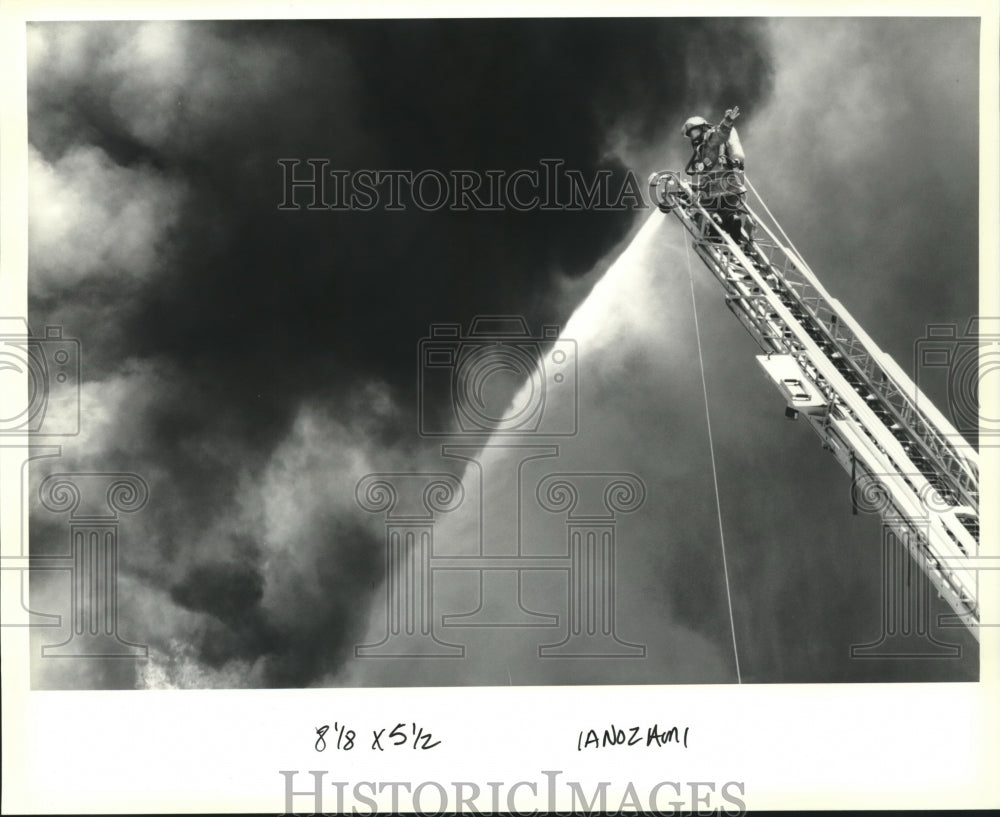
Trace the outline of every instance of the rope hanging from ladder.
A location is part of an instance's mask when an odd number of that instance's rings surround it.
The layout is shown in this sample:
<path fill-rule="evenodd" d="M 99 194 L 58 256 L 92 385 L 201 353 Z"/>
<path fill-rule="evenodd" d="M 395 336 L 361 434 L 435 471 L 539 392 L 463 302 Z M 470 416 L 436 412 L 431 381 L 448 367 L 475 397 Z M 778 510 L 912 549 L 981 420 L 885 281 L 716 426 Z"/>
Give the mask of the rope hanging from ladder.
<path fill-rule="evenodd" d="M 733 609 L 725 547 L 722 513 L 712 432 L 706 379 L 698 319 L 694 280 L 687 239 L 685 241 L 685 254 L 691 290 L 699 363 L 701 372 L 711 463 L 724 572 L 727 601 L 732 638 L 737 682 L 742 683 L 735 629 Z"/>

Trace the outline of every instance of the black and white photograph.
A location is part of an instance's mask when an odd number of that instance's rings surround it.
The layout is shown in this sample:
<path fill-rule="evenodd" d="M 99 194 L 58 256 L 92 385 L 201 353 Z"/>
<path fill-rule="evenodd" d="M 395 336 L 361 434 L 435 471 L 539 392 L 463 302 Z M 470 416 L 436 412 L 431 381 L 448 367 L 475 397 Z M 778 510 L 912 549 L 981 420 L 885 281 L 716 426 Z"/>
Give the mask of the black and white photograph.
<path fill-rule="evenodd" d="M 67 693 L 142 696 L 228 692 L 369 690 L 389 703 L 425 693 L 505 696 L 595 686 L 607 697 L 800 685 L 947 696 L 995 681 L 997 533 L 988 472 L 1000 443 L 994 412 L 1000 327 L 996 271 L 996 140 L 995 13 L 973 5 L 944 16 L 903 5 L 884 16 L 711 16 L 674 4 L 642 15 L 504 14 L 335 12 L 192 14 L 33 14 L 29 3 L 14 24 L 24 67 L 2 81 L 25 120 L 4 134 L 24 161 L 5 159 L 7 226 L 0 356 L 5 666 L 15 637 L 25 686 L 37 702 Z M 363 730 L 320 715 L 295 730 L 321 767 L 290 760 L 300 790 L 354 737 L 377 753 L 400 737 L 417 751 L 436 747 L 430 728 L 401 712 Z M 596 712 L 574 726 L 563 750 L 621 764 L 632 727 Z M 694 720 L 636 722 L 635 741 L 683 752 L 705 738 Z M 687 789 L 683 806 L 743 811 L 754 798 L 726 769 L 706 802 Z M 293 788 L 273 770 L 271 812 Z"/>

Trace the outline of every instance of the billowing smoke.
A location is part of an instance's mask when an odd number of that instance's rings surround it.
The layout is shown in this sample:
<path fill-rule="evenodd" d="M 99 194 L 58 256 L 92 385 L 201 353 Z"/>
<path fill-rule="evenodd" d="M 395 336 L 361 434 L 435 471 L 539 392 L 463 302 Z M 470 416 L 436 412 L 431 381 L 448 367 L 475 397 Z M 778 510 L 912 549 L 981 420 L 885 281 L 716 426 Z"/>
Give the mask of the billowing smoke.
<path fill-rule="evenodd" d="M 532 327 L 564 321 L 575 304 L 563 300 L 567 282 L 583 278 L 632 228 L 636 211 L 531 212 L 350 212 L 278 211 L 284 187 L 279 159 L 325 158 L 337 169 L 515 171 L 555 157 L 590 180 L 601 169 L 625 177 L 617 144 L 655 144 L 693 101 L 719 108 L 725 98 L 751 103 L 768 92 L 770 74 L 759 23 L 691 20 L 405 20 L 393 21 L 170 23 L 40 23 L 29 26 L 29 138 L 31 146 L 30 319 L 33 328 L 56 323 L 83 344 L 82 434 L 66 446 L 57 469 L 135 471 L 150 483 L 150 505 L 123 527 L 121 621 L 132 621 L 154 653 L 174 657 L 161 683 L 306 685 L 333 671 L 366 616 L 370 595 L 381 580 L 380 530 L 353 505 L 353 484 L 367 471 L 421 462 L 427 452 L 414 435 L 416 342 L 435 321 L 466 323 L 476 314 L 524 314 Z M 86 673 L 43 669 L 39 684 L 132 685 L 128 671 L 94 667 Z M 63 547 L 66 529 L 37 510 L 32 547 L 49 553 Z M 698 85 L 714 53 L 734 61 L 731 81 Z M 448 397 L 429 393 L 427 410 L 439 410 Z"/>
<path fill-rule="evenodd" d="M 120 598 L 122 635 L 150 645 L 149 662 L 38 662 L 38 686 L 282 686 L 433 683 L 730 682 L 735 676 L 687 266 L 676 225 L 647 210 L 431 212 L 277 210 L 284 193 L 279 159 L 327 158 L 334 169 L 515 171 L 555 157 L 588 179 L 605 170 L 619 180 L 686 161 L 677 126 L 690 112 L 713 118 L 738 103 L 750 174 L 825 284 L 902 364 L 927 320 L 963 320 L 975 310 L 977 30 L 966 20 L 552 20 L 33 24 L 29 27 L 30 303 L 32 329 L 58 323 L 83 347 L 82 428 L 58 460 L 37 471 L 136 471 L 150 484 L 150 504 L 122 522 Z M 417 344 L 432 324 L 502 314 L 526 316 L 532 330 L 560 323 L 579 348 L 579 433 L 560 443 L 559 460 L 532 462 L 525 479 L 553 470 L 627 472 L 641 476 L 649 492 L 643 509 L 618 523 L 618 634 L 649 651 L 638 661 L 537 660 L 543 629 L 466 629 L 467 661 L 352 661 L 354 644 L 376 642 L 384 624 L 385 524 L 355 502 L 355 485 L 370 472 L 442 471 L 473 480 L 466 463 L 416 435 L 418 402 L 439 422 L 452 399 L 448 390 L 418 394 Z M 695 261 L 694 275 L 743 680 L 808 681 L 976 677 L 976 652 L 945 662 L 850 662 L 847 645 L 878 636 L 879 566 L 878 520 L 850 516 L 848 481 L 807 430 L 782 421 L 780 401 L 754 367 L 755 348 L 724 307 L 715 284 Z M 475 546 L 476 520 L 466 507 L 440 522 L 435 545 L 459 557 Z M 564 589 L 554 571 L 524 580 L 524 606 L 553 614 Z M 475 610 L 477 597 L 467 575 L 442 571 L 439 602 L 454 614 Z M 31 545 L 38 552 L 65 551 L 66 525 L 35 505 Z M 57 608 L 66 587 L 42 573 L 31 582 L 33 607 Z M 565 547 L 566 525 L 554 515 L 536 519 L 538 544 Z"/>

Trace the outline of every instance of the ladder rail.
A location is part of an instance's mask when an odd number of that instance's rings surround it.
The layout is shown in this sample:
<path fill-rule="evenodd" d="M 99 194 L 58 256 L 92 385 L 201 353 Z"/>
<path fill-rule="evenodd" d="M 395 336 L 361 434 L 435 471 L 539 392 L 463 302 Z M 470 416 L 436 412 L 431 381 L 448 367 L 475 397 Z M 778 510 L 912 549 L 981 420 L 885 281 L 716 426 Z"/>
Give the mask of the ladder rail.
<path fill-rule="evenodd" d="M 860 328 L 840 303 L 831 297 L 799 254 L 786 247 L 758 214 L 746 207 L 757 228 L 766 232 L 766 238 L 755 238 L 754 250 L 787 288 L 786 294 L 797 302 L 797 307 L 812 316 L 812 329 L 825 336 L 827 342 L 833 346 L 844 366 L 853 369 L 857 384 L 874 394 L 883 404 L 886 422 L 899 437 L 921 448 L 919 463 L 927 463 L 923 469 L 929 472 L 933 463 L 935 479 L 944 481 L 938 488 L 961 496 L 962 502 L 978 509 L 978 455 L 952 427 L 940 432 L 940 416 L 930 419 L 921 408 L 917 396 L 920 390 L 896 367 L 891 371 L 879 361 L 885 355 Z M 675 196 L 683 199 L 683 206 L 673 208 L 696 240 L 696 250 L 704 248 L 706 236 L 734 247 L 730 239 L 702 206 L 696 189 L 675 175 Z M 698 212 L 702 229 L 691 219 L 683 218 L 685 209 Z M 731 288 L 724 275 L 715 274 L 730 295 Z M 713 264 L 704 251 L 698 251 L 706 263 Z M 759 337 L 755 337 L 765 351 L 771 351 Z M 782 233 L 780 226 L 762 202 L 771 219 Z M 746 258 L 736 259 L 744 264 Z"/>
<path fill-rule="evenodd" d="M 978 505 L 978 464 L 974 449 L 962 440 L 963 445 L 955 445 L 962 437 L 952 427 L 943 432 L 937 428 L 941 418 L 930 419 L 918 404 L 917 387 L 898 370 L 891 372 L 877 358 L 884 355 L 849 315 L 839 302 L 832 298 L 800 256 L 782 244 L 772 230 L 748 207 L 750 214 L 758 228 L 763 228 L 771 242 L 754 241 L 769 263 L 774 264 L 774 253 L 781 253 L 783 257 L 781 273 L 792 286 L 802 306 L 825 327 L 839 350 L 867 380 L 866 384 L 880 395 L 892 410 L 897 421 L 902 424 L 924 445 L 969 504 Z"/>
<path fill-rule="evenodd" d="M 827 402 L 822 410 L 807 412 L 807 421 L 850 474 L 861 461 L 865 475 L 880 482 L 890 499 L 880 510 L 884 523 L 903 534 L 911 554 L 977 640 L 979 615 L 974 572 L 967 561 L 978 555 L 978 470 L 974 448 L 950 444 L 946 437 L 953 430 L 948 424 L 943 433 L 934 423 L 941 415 L 919 413 L 906 392 L 907 384 L 920 393 L 889 356 L 885 355 L 839 303 L 823 288 L 798 253 L 785 246 L 751 209 L 747 210 L 762 233 L 743 251 L 710 215 L 692 188 L 672 171 L 665 196 L 654 192 L 664 212 L 673 212 L 693 239 L 696 252 L 724 289 L 726 304 L 767 356 L 782 355 L 792 359 Z"/>

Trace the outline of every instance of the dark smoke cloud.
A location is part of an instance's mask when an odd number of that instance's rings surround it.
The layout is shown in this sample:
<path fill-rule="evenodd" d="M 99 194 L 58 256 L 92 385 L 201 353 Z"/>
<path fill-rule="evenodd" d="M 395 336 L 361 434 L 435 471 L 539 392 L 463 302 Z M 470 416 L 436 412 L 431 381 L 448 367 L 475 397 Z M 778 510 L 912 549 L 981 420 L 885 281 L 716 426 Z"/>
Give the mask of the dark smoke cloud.
<path fill-rule="evenodd" d="M 372 586 L 381 580 L 381 554 L 379 544 L 367 530 L 342 524 L 333 517 L 317 521 L 317 534 L 328 538 L 317 550 L 312 565 L 315 582 L 304 582 L 301 577 L 285 577 L 302 591 L 277 616 L 262 607 L 265 579 L 256 566 L 247 562 L 213 562 L 191 565 L 182 580 L 170 588 L 170 599 L 185 609 L 209 614 L 195 642 L 197 660 L 217 670 L 234 658 L 248 660 L 268 656 L 263 682 L 270 687 L 305 687 L 331 666 L 337 666 L 346 656 L 345 646 L 354 645 L 358 635 L 357 608 L 365 603 Z"/>
<path fill-rule="evenodd" d="M 108 96 L 87 72 L 59 92 L 32 85 L 32 143 L 53 159 L 82 132 L 123 166 L 151 163 L 192 188 L 172 234 L 171 267 L 124 303 L 122 342 L 132 355 L 164 355 L 223 384 L 236 403 L 258 387 L 261 377 L 248 377 L 252 368 L 273 379 L 274 391 L 309 393 L 376 373 L 405 390 L 413 373 L 408 348 L 435 319 L 532 307 L 533 317 L 551 316 L 545 301 L 556 274 L 581 275 L 625 233 L 632 215 L 607 213 L 387 214 L 277 213 L 281 181 L 276 157 L 327 157 L 342 168 L 533 168 L 541 157 L 556 156 L 588 175 L 615 162 L 605 156 L 610 131 L 621 124 L 651 137 L 678 119 L 690 83 L 684 52 L 689 41 L 721 51 L 755 43 L 755 25 L 629 20 L 431 21 L 214 25 L 196 40 L 224 55 L 278 52 L 292 65 L 266 78 L 266 92 L 225 95 L 226 112 L 205 122 L 183 116 L 160 138 L 139 139 L 109 108 Z M 221 76 L 227 90 L 257 78 L 234 76 L 238 68 L 217 65 L 212 52 L 196 54 L 197 72 Z M 751 102 L 766 85 L 766 61 L 759 54 L 738 97 Z M 122 357 L 94 338 L 87 361 L 95 377 Z M 53 106 L 64 116 L 68 97 L 79 122 L 53 124 Z M 98 74 L 112 89 L 122 78 L 106 69 Z M 103 291 L 84 294 L 89 301 L 115 296 Z M 178 89 L 176 103 L 186 110 L 186 89 Z M 280 418 L 281 406 L 264 401 Z"/>
<path fill-rule="evenodd" d="M 207 612 L 225 622 L 237 621 L 260 602 L 263 595 L 263 577 L 253 566 L 245 563 L 207 563 L 195 565 L 188 569 L 183 581 L 173 586 L 170 591 L 172 600 L 190 610 Z"/>
<path fill-rule="evenodd" d="M 33 182 L 51 182 L 32 223 L 31 324 L 59 323 L 84 343 L 84 376 L 92 385 L 94 438 L 72 450 L 80 468 L 135 470 L 148 477 L 153 497 L 136 545 L 123 551 L 123 567 L 180 614 L 201 659 L 214 666 L 263 656 L 265 668 L 249 683 L 306 685 L 335 666 L 378 574 L 370 554 L 379 548 L 339 497 L 329 515 L 316 508 L 300 511 L 314 538 L 302 545 L 306 566 L 331 592 L 282 593 L 278 584 L 296 579 L 264 568 L 268 546 L 252 530 L 243 545 L 225 529 L 254 514 L 245 508 L 304 410 L 330 412 L 321 445 L 363 446 L 374 463 L 412 448 L 416 342 L 434 321 L 467 322 L 475 313 L 525 314 L 533 326 L 564 321 L 573 305 L 556 298 L 562 282 L 585 275 L 631 229 L 634 213 L 384 213 L 280 212 L 280 158 L 327 158 L 338 168 L 515 170 L 554 156 L 589 178 L 600 169 L 625 171 L 610 149 L 618 139 L 640 146 L 659 141 L 695 101 L 717 110 L 736 99 L 749 106 L 768 92 L 770 76 L 760 25 L 752 20 L 406 20 L 400 21 L 32 24 L 29 33 L 29 121 Z M 59 219 L 38 214 L 58 200 L 69 204 Z M 275 592 L 288 615 L 263 609 Z M 711 68 L 723 53 L 739 70 Z"/>

